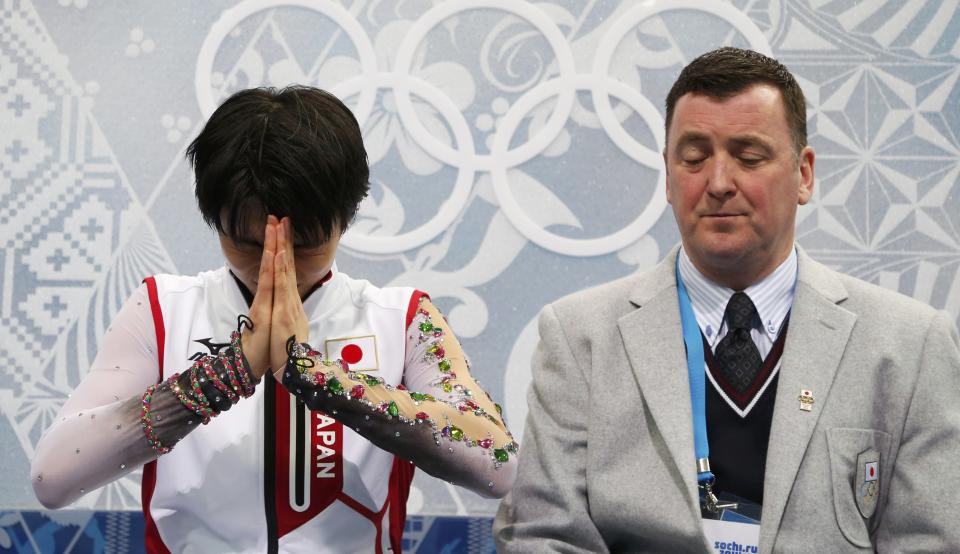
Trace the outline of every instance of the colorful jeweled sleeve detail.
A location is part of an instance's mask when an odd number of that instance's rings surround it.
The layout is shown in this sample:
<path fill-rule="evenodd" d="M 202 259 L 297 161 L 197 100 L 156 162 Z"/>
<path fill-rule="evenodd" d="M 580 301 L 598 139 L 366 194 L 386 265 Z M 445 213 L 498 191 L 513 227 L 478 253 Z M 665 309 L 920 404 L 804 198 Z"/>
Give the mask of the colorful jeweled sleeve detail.
<path fill-rule="evenodd" d="M 305 343 L 296 343 L 292 336 L 288 343 L 288 363 L 282 379 L 286 388 L 313 409 L 324 411 L 355 430 L 382 448 L 408 459 L 435 476 L 464 485 L 485 496 L 502 496 L 512 485 L 518 446 L 506 428 L 495 405 L 470 376 L 459 344 L 433 306 L 421 306 L 408 330 L 408 363 L 414 350 L 414 362 L 423 378 L 421 390 L 410 390 L 402 384 L 391 385 L 375 375 L 353 371 L 341 360 L 329 360 Z"/>
<path fill-rule="evenodd" d="M 256 384 L 241 348 L 241 331 L 244 324 L 252 329 L 252 322 L 245 316 L 239 316 L 237 329 L 231 334 L 229 346 L 221 349 L 219 354 L 203 356 L 184 372 L 174 374 L 166 380 L 148 388 L 141 399 L 140 423 L 148 443 L 158 456 L 168 453 L 181 435 L 172 440 L 163 440 L 154 427 L 163 417 L 153 412 L 153 397 L 159 392 L 167 392 L 175 397 L 183 408 L 195 415 L 200 424 L 206 424 L 220 413 L 227 410 L 242 398 L 246 398 L 254 394 Z M 186 425 L 193 425 L 192 418 Z"/>

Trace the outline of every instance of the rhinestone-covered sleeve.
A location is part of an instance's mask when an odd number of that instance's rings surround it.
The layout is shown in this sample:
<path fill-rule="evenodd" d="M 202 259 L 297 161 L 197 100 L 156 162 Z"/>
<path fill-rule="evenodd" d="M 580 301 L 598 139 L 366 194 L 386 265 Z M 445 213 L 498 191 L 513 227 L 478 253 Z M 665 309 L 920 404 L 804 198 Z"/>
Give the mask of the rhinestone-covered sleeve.
<path fill-rule="evenodd" d="M 325 360 L 322 355 L 307 344 L 288 343 L 290 359 L 283 377 L 284 385 L 313 409 L 321 410 L 351 427 L 379 447 L 411 461 L 431 475 L 466 487 L 484 496 L 501 498 L 511 487 L 515 476 L 518 447 L 504 424 L 499 407 L 470 375 L 469 366 L 459 343 L 439 311 L 424 297 L 407 332 L 407 349 L 403 382 L 395 387 L 372 375 L 351 371 L 342 361 Z"/>

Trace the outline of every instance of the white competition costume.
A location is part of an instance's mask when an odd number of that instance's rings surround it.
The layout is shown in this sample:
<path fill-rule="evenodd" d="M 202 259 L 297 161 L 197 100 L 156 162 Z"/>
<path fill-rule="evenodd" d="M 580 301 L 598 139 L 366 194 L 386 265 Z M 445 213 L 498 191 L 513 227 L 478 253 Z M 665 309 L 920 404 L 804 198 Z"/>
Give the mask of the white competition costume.
<path fill-rule="evenodd" d="M 144 466 L 143 492 L 148 552 L 266 552 L 274 532 L 280 552 L 341 553 L 391 549 L 398 552 L 414 465 L 395 457 L 321 412 L 312 412 L 269 376 L 251 398 L 243 400 L 208 425 L 192 431 L 170 453 Z M 406 331 L 421 294 L 411 288 L 378 288 L 363 280 L 355 280 L 336 272 L 330 280 L 308 297 L 303 306 L 310 323 L 310 343 L 329 359 L 345 358 L 354 370 L 375 374 L 394 386 L 401 382 L 404 372 Z M 157 334 L 160 381 L 189 365 L 200 355 L 213 353 L 237 326 L 237 314 L 247 313 L 248 305 L 232 276 L 225 268 L 192 276 L 159 275 L 146 281 Z"/>

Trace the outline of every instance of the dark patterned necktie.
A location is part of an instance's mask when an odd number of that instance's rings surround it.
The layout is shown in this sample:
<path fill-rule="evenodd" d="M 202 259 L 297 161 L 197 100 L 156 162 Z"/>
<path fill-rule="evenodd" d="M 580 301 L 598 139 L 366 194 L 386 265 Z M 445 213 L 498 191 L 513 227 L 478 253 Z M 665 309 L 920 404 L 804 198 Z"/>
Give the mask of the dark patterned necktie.
<path fill-rule="evenodd" d="M 728 328 L 726 334 L 716 347 L 714 357 L 725 380 L 740 394 L 745 393 L 750 387 L 762 366 L 762 358 L 750 334 L 754 319 L 758 316 L 756 308 L 748 295 L 742 292 L 736 292 L 729 300 L 724 316 Z"/>

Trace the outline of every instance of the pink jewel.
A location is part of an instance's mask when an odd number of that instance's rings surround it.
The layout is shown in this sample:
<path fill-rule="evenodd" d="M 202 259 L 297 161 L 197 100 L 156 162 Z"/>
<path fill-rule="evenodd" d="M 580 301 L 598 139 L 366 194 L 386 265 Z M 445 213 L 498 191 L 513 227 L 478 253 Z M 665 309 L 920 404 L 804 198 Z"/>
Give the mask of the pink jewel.
<path fill-rule="evenodd" d="M 378 405 L 377 410 L 378 412 L 382 413 L 386 413 L 388 409 L 389 405 L 386 403 L 384 403 L 383 402 Z"/>
<path fill-rule="evenodd" d="M 458 406 L 458 409 L 463 412 L 469 411 L 472 409 L 466 404 L 462 404 Z"/>
<path fill-rule="evenodd" d="M 350 396 L 355 399 L 359 399 L 363 397 L 364 389 L 363 385 L 357 385 L 352 387 L 350 391 Z"/>
<path fill-rule="evenodd" d="M 493 440 L 489 438 L 485 438 L 478 441 L 478 445 L 482 448 L 486 449 L 490 448 L 493 444 Z"/>
<path fill-rule="evenodd" d="M 434 353 L 437 358 L 444 358 L 445 354 L 445 350 L 442 346 L 438 346 L 436 351 Z"/>
<path fill-rule="evenodd" d="M 320 387 L 324 387 L 326 384 L 326 378 L 324 374 L 319 372 L 318 372 L 314 374 L 314 378 L 316 385 Z"/>
<path fill-rule="evenodd" d="M 434 332 L 433 336 L 438 338 L 442 336 L 443 334 L 442 330 L 438 329 Z"/>

